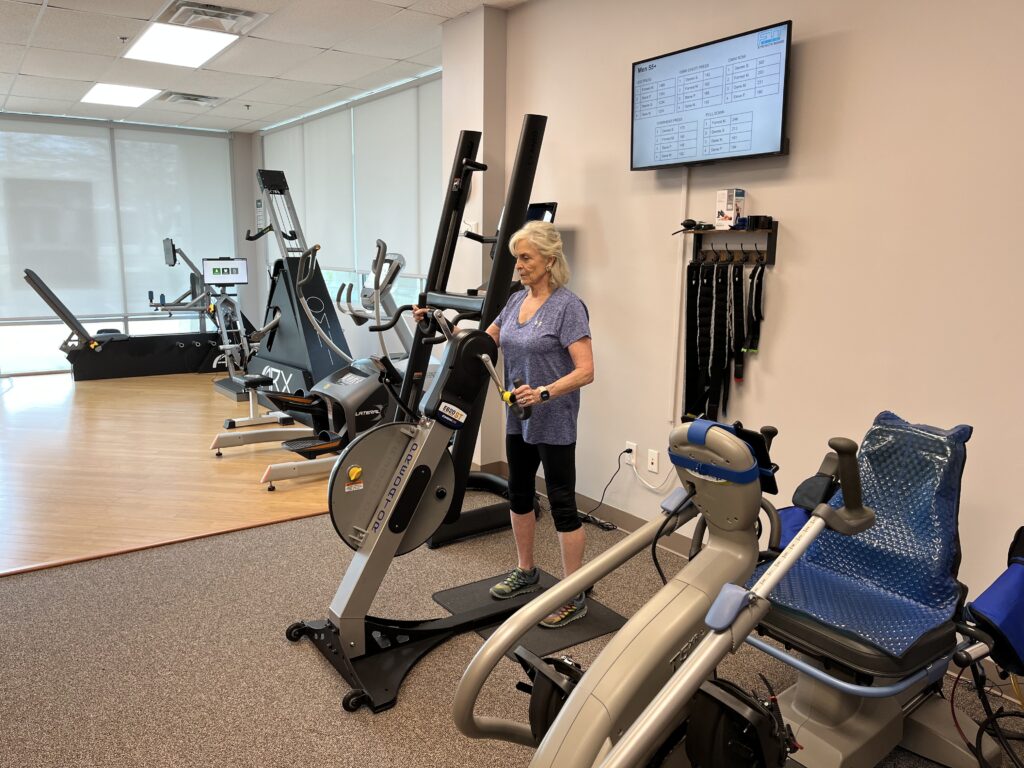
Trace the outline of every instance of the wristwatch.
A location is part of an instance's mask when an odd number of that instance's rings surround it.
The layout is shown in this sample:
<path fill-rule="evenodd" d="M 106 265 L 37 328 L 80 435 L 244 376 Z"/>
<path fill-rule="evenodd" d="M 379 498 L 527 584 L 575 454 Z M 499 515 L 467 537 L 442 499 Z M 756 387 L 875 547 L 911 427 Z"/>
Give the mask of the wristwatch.
<path fill-rule="evenodd" d="M 550 399 L 550 392 L 546 386 L 542 386 L 538 388 L 540 395 L 541 401 L 545 402 Z"/>

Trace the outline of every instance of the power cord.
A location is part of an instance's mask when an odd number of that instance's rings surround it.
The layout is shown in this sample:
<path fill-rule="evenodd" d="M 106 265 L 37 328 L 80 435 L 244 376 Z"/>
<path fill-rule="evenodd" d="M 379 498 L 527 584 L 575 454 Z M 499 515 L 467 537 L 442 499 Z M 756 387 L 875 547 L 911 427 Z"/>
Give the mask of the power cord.
<path fill-rule="evenodd" d="M 632 454 L 634 450 L 627 448 L 619 453 L 617 459 L 617 468 L 608 481 L 603 490 L 599 501 L 594 507 L 585 512 L 578 512 L 579 518 L 582 522 L 589 523 L 605 531 L 613 531 L 618 529 L 615 524 L 596 518 L 592 513 L 601 507 L 607 491 L 613 481 L 621 469 L 621 460 L 623 455 Z"/>
<path fill-rule="evenodd" d="M 633 473 L 637 480 L 650 490 L 655 491 L 661 491 L 667 481 L 674 477 L 678 477 L 678 475 L 670 470 L 667 476 L 656 486 L 649 483 L 643 479 L 637 470 L 635 460 L 631 465 Z"/>

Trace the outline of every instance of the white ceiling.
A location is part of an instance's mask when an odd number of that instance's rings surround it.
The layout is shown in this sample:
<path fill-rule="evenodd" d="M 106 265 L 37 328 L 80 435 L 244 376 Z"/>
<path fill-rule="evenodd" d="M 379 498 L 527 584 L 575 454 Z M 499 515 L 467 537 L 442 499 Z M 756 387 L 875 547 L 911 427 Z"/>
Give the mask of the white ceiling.
<path fill-rule="evenodd" d="M 0 111 L 128 121 L 171 126 L 253 132 L 441 66 L 441 23 L 484 5 L 510 7 L 526 0 L 245 0 L 203 0 L 224 7 L 270 15 L 199 69 L 124 59 L 123 54 L 169 4 L 168 0 L 0 0 Z M 136 109 L 83 103 L 79 99 L 97 82 L 146 87 L 221 98 L 221 102 L 212 107 L 152 100 Z"/>

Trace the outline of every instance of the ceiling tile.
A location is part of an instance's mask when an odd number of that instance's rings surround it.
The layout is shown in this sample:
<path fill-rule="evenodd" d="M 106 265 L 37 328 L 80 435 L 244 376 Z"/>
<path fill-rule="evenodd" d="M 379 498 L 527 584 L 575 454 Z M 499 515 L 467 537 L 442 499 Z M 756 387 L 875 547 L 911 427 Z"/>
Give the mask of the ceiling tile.
<path fill-rule="evenodd" d="M 188 127 L 222 130 L 231 130 L 249 121 L 243 119 L 222 117 L 211 115 L 203 115 L 188 120 L 183 124 Z"/>
<path fill-rule="evenodd" d="M 320 95 L 334 88 L 331 84 L 309 83 L 277 79 L 271 79 L 265 83 L 245 93 L 245 97 L 264 102 L 285 105 L 299 104 L 310 98 Z"/>
<path fill-rule="evenodd" d="M 26 49 L 24 46 L 11 44 L 0 43 L 0 72 L 17 73 L 24 53 Z"/>
<path fill-rule="evenodd" d="M 186 113 L 191 115 L 204 114 L 210 111 L 209 106 L 186 101 L 174 102 L 160 100 L 156 97 L 148 103 L 154 108 L 169 112 L 180 113 Z M 184 115 L 179 118 L 179 120 L 187 119 Z"/>
<path fill-rule="evenodd" d="M 36 18 L 40 13 L 40 7 L 21 3 L 0 0 L 0 42 L 4 43 L 27 44 Z"/>
<path fill-rule="evenodd" d="M 405 59 L 441 45 L 441 23 L 445 21 L 446 17 L 404 10 L 373 29 L 348 38 L 333 46 L 339 50 L 396 59 Z"/>
<path fill-rule="evenodd" d="M 246 133 L 253 133 L 275 124 L 275 121 L 265 120 L 260 120 L 244 124 L 235 129 L 237 132 Z"/>
<path fill-rule="evenodd" d="M 442 48 L 438 46 L 422 53 L 408 57 L 408 60 L 412 62 L 426 65 L 430 67 L 437 67 L 442 65 Z"/>
<path fill-rule="evenodd" d="M 4 110 L 8 111 L 54 115 L 64 115 L 76 102 L 51 99 L 16 96 L 9 96 L 3 106 Z"/>
<path fill-rule="evenodd" d="M 148 104 L 133 110 L 130 116 L 126 119 L 132 121 L 150 124 L 175 126 L 180 125 L 183 120 L 188 119 L 188 115 L 158 108 L 148 106 Z"/>
<path fill-rule="evenodd" d="M 3 96 L 7 94 L 10 87 L 14 80 L 15 76 L 12 74 L 0 73 L 0 100 L 2 100 Z"/>
<path fill-rule="evenodd" d="M 280 111 L 267 116 L 266 120 L 274 124 L 299 118 L 317 111 L 315 108 L 307 107 L 288 107 Z"/>
<path fill-rule="evenodd" d="M 416 2 L 416 0 L 374 0 L 374 2 L 378 2 L 384 4 L 401 7 L 408 7 Z"/>
<path fill-rule="evenodd" d="M 246 121 L 262 118 L 281 110 L 282 105 L 252 101 L 243 98 L 231 100 L 210 110 L 209 114 L 213 116 L 235 118 Z"/>
<path fill-rule="evenodd" d="M 75 101 L 80 100 L 92 86 L 92 82 L 87 82 L 65 79 L 39 77 L 24 75 L 18 75 L 11 90 L 11 95 L 48 99 Z"/>
<path fill-rule="evenodd" d="M 69 108 L 68 115 L 72 116 L 98 118 L 112 120 L 119 120 L 127 118 L 136 111 L 134 108 L 109 105 L 82 103 L 78 103 Z"/>
<path fill-rule="evenodd" d="M 178 84 L 195 71 L 191 68 L 130 59 L 116 59 L 102 75 L 101 82 L 151 88 L 179 90 Z"/>
<path fill-rule="evenodd" d="M 326 51 L 318 56 L 282 74 L 282 78 L 340 85 L 357 78 L 363 77 L 392 64 L 394 60 L 357 54 L 334 51 Z"/>
<path fill-rule="evenodd" d="M 454 18 L 475 9 L 482 4 L 479 0 L 416 0 L 409 7 L 413 10 L 425 13 L 440 15 L 449 18 Z"/>
<path fill-rule="evenodd" d="M 235 9 L 271 14 L 276 12 L 287 6 L 293 0 L 231 0 L 226 4 Z"/>
<path fill-rule="evenodd" d="M 248 75 L 218 72 L 207 70 L 194 70 L 185 75 L 175 89 L 189 93 L 228 98 L 236 97 L 264 83 L 266 78 Z"/>
<path fill-rule="evenodd" d="M 288 69 L 321 53 L 323 49 L 291 43 L 285 43 L 249 37 L 230 46 L 212 61 L 204 65 L 206 69 L 243 74 L 273 77 Z"/>
<path fill-rule="evenodd" d="M 424 65 L 407 62 L 398 62 L 390 66 L 359 79 L 351 81 L 346 85 L 350 87 L 365 90 L 372 90 L 412 77 L 431 68 Z"/>
<path fill-rule="evenodd" d="M 272 40 L 329 48 L 341 40 L 370 29 L 399 12 L 399 8 L 367 0 L 298 0 L 274 14 L 255 29 L 251 36 Z"/>
<path fill-rule="evenodd" d="M 300 106 L 308 110 L 334 105 L 348 100 L 365 92 L 365 89 L 359 89 L 342 86 L 334 89 L 328 92 L 301 102 Z"/>
<path fill-rule="evenodd" d="M 117 56 L 128 49 L 136 36 L 145 28 L 146 22 L 140 20 L 47 7 L 32 39 L 33 45 L 45 48 Z M 123 44 L 120 37 L 130 38 Z"/>
<path fill-rule="evenodd" d="M 146 20 L 150 19 L 166 4 L 166 0 L 52 0 L 47 4 L 51 8 L 56 7 Z"/>
<path fill-rule="evenodd" d="M 103 74 L 114 62 L 114 57 L 29 47 L 20 71 L 24 74 L 46 77 L 98 81 Z"/>

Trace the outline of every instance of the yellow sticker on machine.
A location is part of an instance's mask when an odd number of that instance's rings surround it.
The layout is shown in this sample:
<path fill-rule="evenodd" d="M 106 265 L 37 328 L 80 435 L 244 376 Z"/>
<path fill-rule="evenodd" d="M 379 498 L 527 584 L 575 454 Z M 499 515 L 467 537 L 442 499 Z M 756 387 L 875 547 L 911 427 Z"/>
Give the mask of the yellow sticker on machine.
<path fill-rule="evenodd" d="M 362 478 L 363 470 L 361 466 L 357 465 L 352 465 L 347 468 L 346 473 L 348 480 L 345 484 L 345 492 L 359 491 L 363 489 L 363 483 Z"/>

